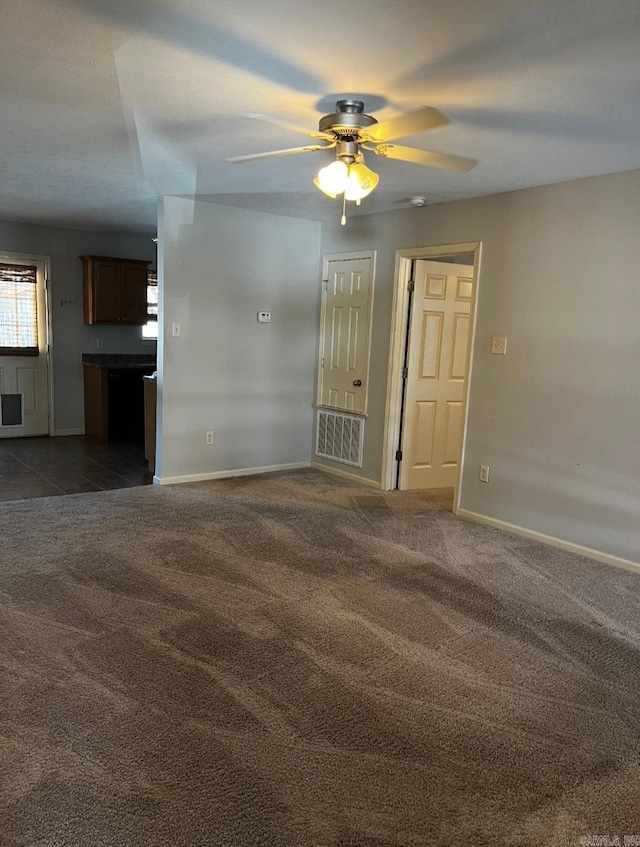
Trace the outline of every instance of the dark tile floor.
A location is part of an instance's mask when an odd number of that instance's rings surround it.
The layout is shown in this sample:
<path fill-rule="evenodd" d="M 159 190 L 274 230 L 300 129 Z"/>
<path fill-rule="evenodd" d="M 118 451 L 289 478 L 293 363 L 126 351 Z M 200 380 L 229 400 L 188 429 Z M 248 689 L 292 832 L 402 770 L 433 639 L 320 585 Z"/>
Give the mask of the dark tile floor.
<path fill-rule="evenodd" d="M 115 442 L 104 444 L 94 442 L 82 436 L 65 437 L 39 437 L 0 440 L 0 501 L 6 501 L 129 487 L 151 484 L 152 480 L 144 454 L 143 443 Z"/>

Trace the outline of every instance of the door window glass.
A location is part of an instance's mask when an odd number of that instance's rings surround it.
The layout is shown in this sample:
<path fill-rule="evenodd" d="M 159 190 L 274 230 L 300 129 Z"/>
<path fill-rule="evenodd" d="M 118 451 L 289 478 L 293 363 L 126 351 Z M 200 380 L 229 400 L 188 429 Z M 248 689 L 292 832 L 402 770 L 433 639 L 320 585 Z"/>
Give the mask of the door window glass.
<path fill-rule="evenodd" d="M 0 355 L 38 355 L 37 294 L 37 267 L 0 263 Z"/>

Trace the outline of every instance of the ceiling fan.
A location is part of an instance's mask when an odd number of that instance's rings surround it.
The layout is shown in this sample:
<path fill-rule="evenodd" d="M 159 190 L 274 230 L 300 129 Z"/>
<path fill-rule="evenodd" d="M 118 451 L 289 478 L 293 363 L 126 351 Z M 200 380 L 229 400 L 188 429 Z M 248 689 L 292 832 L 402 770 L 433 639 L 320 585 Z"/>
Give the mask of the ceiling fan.
<path fill-rule="evenodd" d="M 379 177 L 365 165 L 363 151 L 371 152 L 379 156 L 431 167 L 465 171 L 474 168 L 478 160 L 391 144 L 393 140 L 448 124 L 449 120 L 435 108 L 423 107 L 396 118 L 381 122 L 372 116 L 364 113 L 364 102 L 352 99 L 337 101 L 335 113 L 321 117 L 318 131 L 312 131 L 260 114 L 248 114 L 244 116 L 270 123 L 286 130 L 307 135 L 324 143 L 228 158 L 228 162 L 240 163 L 265 158 L 336 149 L 336 160 L 320 171 L 313 184 L 333 199 L 343 193 L 343 201 L 354 201 L 358 203 L 376 187 Z"/>

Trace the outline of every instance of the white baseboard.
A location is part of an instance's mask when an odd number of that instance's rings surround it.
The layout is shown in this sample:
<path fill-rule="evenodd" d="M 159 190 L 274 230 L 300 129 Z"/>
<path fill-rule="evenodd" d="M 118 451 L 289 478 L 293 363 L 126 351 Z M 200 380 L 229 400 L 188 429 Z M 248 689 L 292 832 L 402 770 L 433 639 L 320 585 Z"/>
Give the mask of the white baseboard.
<path fill-rule="evenodd" d="M 458 509 L 457 516 L 481 524 L 486 525 L 528 538 L 583 556 L 617 567 L 640 573 L 640 564 L 580 545 L 550 536 L 464 509 Z"/>
<path fill-rule="evenodd" d="M 310 464 L 311 468 L 318 470 L 355 482 L 379 489 L 381 488 L 380 482 L 351 473 L 350 472 L 328 466 L 321 463 L 312 461 Z"/>
<path fill-rule="evenodd" d="M 85 435 L 85 430 L 83 426 L 79 428 L 75 428 L 59 429 L 54 430 L 53 435 L 54 437 L 63 436 L 72 436 Z"/>
<path fill-rule="evenodd" d="M 170 477 L 163 477 L 153 476 L 153 483 L 157 485 L 165 485 L 205 481 L 234 477 L 264 474 L 279 471 L 285 471 L 311 467 L 309 462 L 301 462 L 250 468 L 235 469 L 198 474 L 185 475 Z"/>

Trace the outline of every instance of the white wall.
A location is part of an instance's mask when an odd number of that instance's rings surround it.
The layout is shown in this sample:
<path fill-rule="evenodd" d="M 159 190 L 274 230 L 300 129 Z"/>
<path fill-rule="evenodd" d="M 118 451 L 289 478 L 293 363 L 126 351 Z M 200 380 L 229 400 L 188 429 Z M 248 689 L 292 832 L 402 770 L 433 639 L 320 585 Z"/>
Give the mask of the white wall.
<path fill-rule="evenodd" d="M 632 561 L 640 561 L 640 321 L 640 170 L 435 206 L 350 219 L 346 227 L 323 227 L 322 254 L 368 248 L 378 250 L 369 415 L 362 475 L 379 481 L 395 251 L 400 248 L 478 241 L 483 243 L 476 344 L 473 362 L 467 448 L 463 477 L 461 506 L 467 510 Z M 490 356 L 489 343 L 492 335 L 508 337 L 508 356 Z M 491 482 L 487 485 L 478 481 L 478 464 L 491 466 Z"/>
<path fill-rule="evenodd" d="M 159 272 L 163 336 L 159 343 L 159 427 L 161 439 L 156 473 L 162 482 L 172 478 L 309 461 L 315 362 L 319 265 L 320 224 L 179 198 L 162 199 L 159 210 Z M 257 311 L 271 311 L 271 324 L 258 324 Z M 205 446 L 206 430 L 214 431 L 214 446 Z M 172 323 L 181 323 L 180 337 L 171 337 Z"/>
<path fill-rule="evenodd" d="M 51 258 L 50 300 L 53 331 L 54 405 L 54 423 L 56 431 L 84 428 L 82 353 L 155 353 L 155 347 L 141 344 L 141 331 L 139 327 L 89 326 L 83 323 L 81 255 L 99 255 L 155 261 L 155 246 L 148 235 L 134 235 L 91 232 L 7 222 L 0 222 L 0 252 L 45 255 Z M 95 343 L 98 338 L 103 339 L 103 348 L 98 350 Z"/>

